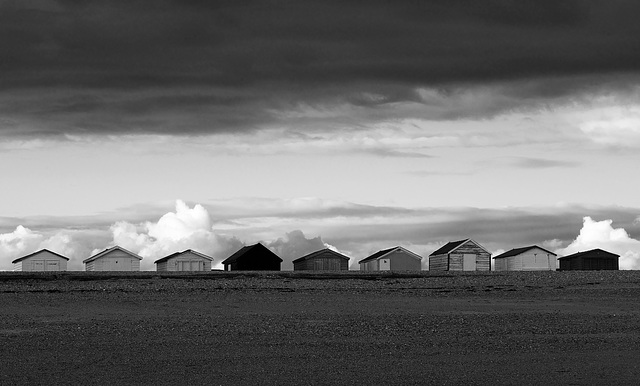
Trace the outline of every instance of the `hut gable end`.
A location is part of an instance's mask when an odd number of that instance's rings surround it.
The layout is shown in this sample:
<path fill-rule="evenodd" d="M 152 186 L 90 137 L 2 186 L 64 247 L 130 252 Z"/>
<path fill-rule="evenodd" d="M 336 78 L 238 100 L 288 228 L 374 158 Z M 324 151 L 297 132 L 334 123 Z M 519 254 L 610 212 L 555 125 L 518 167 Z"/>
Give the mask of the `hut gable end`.
<path fill-rule="evenodd" d="M 449 242 L 429 255 L 429 269 L 436 271 L 491 271 L 491 253 L 478 243 L 471 239 L 466 239 Z"/>
<path fill-rule="evenodd" d="M 360 269 L 362 271 L 418 271 L 422 269 L 421 263 L 422 257 L 400 246 L 386 249 L 377 252 L 364 259 L 359 261 Z"/>
<path fill-rule="evenodd" d="M 140 261 L 142 257 L 119 246 L 113 246 L 115 247 L 108 248 L 88 258 L 83 261 L 87 271 L 140 271 Z"/>
<path fill-rule="evenodd" d="M 210 271 L 211 269 L 213 258 L 193 250 L 189 249 L 184 251 L 171 254 L 155 261 L 157 271 Z"/>
<path fill-rule="evenodd" d="M 272 270 L 279 271 L 283 260 L 265 246 L 259 243 L 252 245 L 243 247 L 222 262 L 226 271 L 253 270 Z"/>
<path fill-rule="evenodd" d="M 311 270 L 322 271 L 327 270 L 331 271 L 344 270 L 348 270 L 349 257 L 327 248 L 310 253 L 297 259 L 293 260 L 294 270 Z"/>
<path fill-rule="evenodd" d="M 14 265 L 13 271 L 42 271 L 46 272 L 65 271 L 67 270 L 67 263 L 70 259 L 47 249 L 42 249 L 19 258 L 12 261 Z"/>

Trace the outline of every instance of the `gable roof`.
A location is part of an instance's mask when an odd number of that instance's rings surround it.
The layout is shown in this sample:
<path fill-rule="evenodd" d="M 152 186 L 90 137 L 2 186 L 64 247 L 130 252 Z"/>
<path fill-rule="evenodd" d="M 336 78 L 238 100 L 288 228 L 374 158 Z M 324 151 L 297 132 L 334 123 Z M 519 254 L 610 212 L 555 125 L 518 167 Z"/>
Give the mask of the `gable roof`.
<path fill-rule="evenodd" d="M 83 259 L 83 263 L 87 263 L 95 260 L 114 251 L 118 250 L 123 252 L 127 254 L 140 260 L 144 259 L 143 258 L 136 254 L 116 245 L 116 246 L 109 248 L 106 249 L 84 260 Z"/>
<path fill-rule="evenodd" d="M 473 243 L 478 247 L 486 252 L 491 253 L 483 247 L 472 239 L 469 238 L 467 239 L 457 241 L 449 242 L 429 255 L 430 256 L 440 255 L 452 253 L 455 250 L 469 241 Z"/>
<path fill-rule="evenodd" d="M 518 248 L 515 248 L 496 256 L 492 259 L 511 257 L 511 256 L 515 256 L 536 248 L 548 253 L 554 256 L 558 256 L 556 254 L 552 252 L 538 246 L 534 245 L 530 246 Z"/>
<path fill-rule="evenodd" d="M 154 262 L 155 264 L 163 262 L 168 260 L 174 257 L 178 257 L 180 255 L 187 253 L 192 253 L 207 260 L 212 261 L 213 261 L 213 258 L 211 257 L 198 252 L 191 249 L 188 249 L 181 252 L 176 252 L 169 255 L 161 258 L 157 260 Z"/>
<path fill-rule="evenodd" d="M 369 261 L 375 260 L 381 258 L 390 253 L 397 250 L 400 250 L 408 254 L 412 255 L 418 259 L 422 260 L 422 257 L 400 246 L 396 246 L 396 247 L 389 248 L 387 249 L 381 250 L 358 262 L 360 264 Z"/>
<path fill-rule="evenodd" d="M 328 248 L 326 248 L 308 254 L 294 260 L 291 262 L 295 263 L 311 259 L 320 255 L 324 253 L 328 253 L 344 260 L 348 260 L 351 259 L 347 256 L 338 252 L 332 250 Z"/>
<path fill-rule="evenodd" d="M 59 257 L 69 261 L 69 258 L 66 257 L 62 255 L 47 249 L 42 249 L 27 255 L 18 258 L 12 261 L 14 264 L 33 256 L 42 252 L 48 252 Z"/>
<path fill-rule="evenodd" d="M 267 252 L 277 258 L 280 262 L 284 261 L 282 259 L 269 249 L 260 243 L 255 243 L 257 244 L 242 247 L 242 248 L 233 254 L 222 262 L 223 265 L 231 264 L 235 262 L 243 256 L 250 252 L 260 252 L 264 253 Z"/>
<path fill-rule="evenodd" d="M 469 239 L 464 239 L 466 240 L 461 240 L 457 241 L 449 242 L 443 246 L 432 253 L 431 252 L 430 256 L 437 255 L 445 254 L 456 248 Z"/>
<path fill-rule="evenodd" d="M 574 258 L 583 257 L 589 257 L 593 256 L 598 257 L 604 257 L 619 258 L 621 255 L 616 254 L 597 248 L 592 250 L 584 251 L 565 256 L 558 258 L 558 260 L 570 259 Z"/>

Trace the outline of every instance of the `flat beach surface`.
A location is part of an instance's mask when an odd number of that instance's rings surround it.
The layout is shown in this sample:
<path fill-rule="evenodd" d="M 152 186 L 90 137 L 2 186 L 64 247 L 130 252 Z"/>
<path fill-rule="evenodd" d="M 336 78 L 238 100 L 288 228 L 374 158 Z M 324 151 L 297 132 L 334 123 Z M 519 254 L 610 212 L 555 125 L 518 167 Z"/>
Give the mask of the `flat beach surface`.
<path fill-rule="evenodd" d="M 427 273 L 371 274 L 357 272 L 304 274 L 299 272 L 243 273 L 212 272 L 203 274 L 142 272 L 129 274 L 72 272 L 56 274 L 0 273 L 0 385 L 88 385 L 154 384 L 261 385 L 384 384 L 490 385 L 557 384 L 573 385 L 638 384 L 640 380 L 640 271 L 602 271 L 592 272 Z"/>

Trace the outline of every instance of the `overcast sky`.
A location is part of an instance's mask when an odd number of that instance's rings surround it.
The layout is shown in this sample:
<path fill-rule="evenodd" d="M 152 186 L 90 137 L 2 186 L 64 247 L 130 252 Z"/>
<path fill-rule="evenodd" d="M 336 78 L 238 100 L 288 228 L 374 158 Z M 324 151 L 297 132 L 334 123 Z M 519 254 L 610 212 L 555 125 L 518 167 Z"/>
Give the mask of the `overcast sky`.
<path fill-rule="evenodd" d="M 623 255 L 622 267 L 640 269 L 640 203 L 638 168 L 640 155 L 640 3 L 632 1 L 486 0 L 366 1 L 146 1 L 0 0 L 0 269 L 11 269 L 11 260 L 45 246 L 72 257 L 70 269 L 83 269 L 81 261 L 91 254 L 117 243 L 143 256 L 143 269 L 154 269 L 153 261 L 177 249 L 194 248 L 214 256 L 217 263 L 243 245 L 263 241 L 289 260 L 327 245 L 352 256 L 351 264 L 382 248 L 401 245 L 425 257 L 447 241 L 472 238 L 494 253 L 534 243 L 564 254 L 597 246 Z"/>

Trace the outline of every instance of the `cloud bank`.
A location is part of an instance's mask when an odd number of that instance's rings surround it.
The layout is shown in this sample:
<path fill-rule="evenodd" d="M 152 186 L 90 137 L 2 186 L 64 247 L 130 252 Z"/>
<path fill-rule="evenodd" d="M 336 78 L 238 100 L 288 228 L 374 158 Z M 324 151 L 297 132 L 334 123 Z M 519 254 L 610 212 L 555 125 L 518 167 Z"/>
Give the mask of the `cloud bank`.
<path fill-rule="evenodd" d="M 311 132 L 318 127 L 338 129 L 403 117 L 438 119 L 487 116 L 525 106 L 544 107 L 557 100 L 575 101 L 576 96 L 595 93 L 634 93 L 640 73 L 640 28 L 636 20 L 640 5 L 627 1 L 569 1 L 525 0 L 512 3 L 496 0 L 484 1 L 481 7 L 469 0 L 407 2 L 299 1 L 283 7 L 271 1 L 218 1 L 214 4 L 198 1 L 86 1 L 26 0 L 0 2 L 0 50 L 4 53 L 0 69 L 4 75 L 0 81 L 0 130 L 5 137 L 32 137 L 63 140 L 88 134 L 118 135 L 147 133 L 176 135 L 245 132 L 285 125 Z"/>

